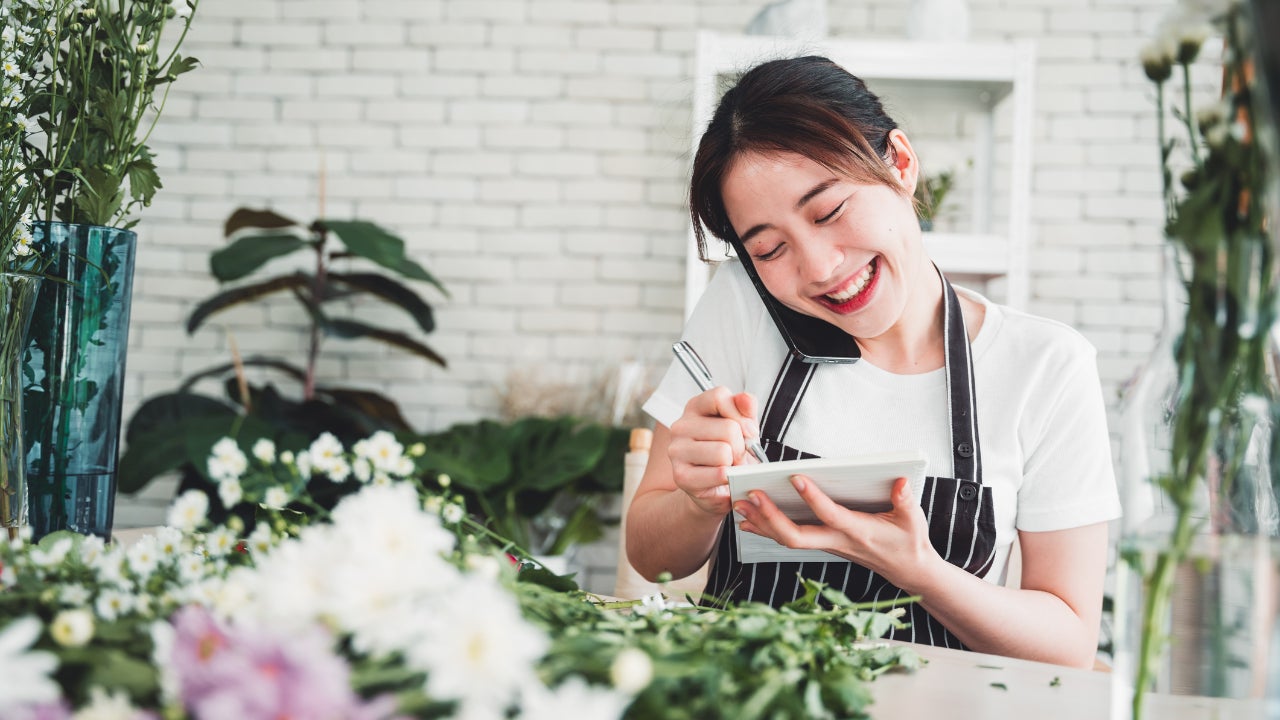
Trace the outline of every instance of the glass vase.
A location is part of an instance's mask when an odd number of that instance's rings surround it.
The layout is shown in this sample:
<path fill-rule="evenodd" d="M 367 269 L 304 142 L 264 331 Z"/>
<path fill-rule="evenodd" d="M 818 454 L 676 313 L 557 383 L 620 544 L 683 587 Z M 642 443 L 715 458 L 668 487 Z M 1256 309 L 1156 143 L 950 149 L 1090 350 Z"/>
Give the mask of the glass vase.
<path fill-rule="evenodd" d="M 1120 410 L 1120 485 L 1124 511 L 1119 538 L 1114 600 L 1113 720 L 1144 720 L 1163 717 L 1181 695 L 1223 699 L 1220 706 L 1250 712 L 1280 711 L 1280 626 L 1276 625 L 1280 600 L 1280 514 L 1274 486 L 1275 375 L 1271 374 L 1271 393 L 1249 395 L 1217 417 L 1204 465 L 1204 477 L 1179 498 L 1170 478 L 1177 478 L 1179 452 L 1188 445 L 1176 419 L 1188 400 L 1178 392 L 1184 383 L 1174 359 L 1175 345 L 1181 341 L 1186 292 L 1174 249 L 1164 248 L 1165 323 L 1150 358 L 1125 391 Z M 1267 332 L 1267 357 L 1278 358 L 1275 332 Z"/>
<path fill-rule="evenodd" d="M 15 538 L 20 528 L 26 525 L 28 520 L 27 492 L 25 476 L 22 428 L 22 385 L 21 360 L 26 343 L 28 328 L 41 278 L 36 276 L 12 273 L 0 273 L 0 527 L 4 527 L 10 540 Z"/>
<path fill-rule="evenodd" d="M 24 427 L 31 526 L 35 539 L 61 529 L 109 538 L 113 517 L 136 234 L 115 228 L 63 223 L 37 223 L 33 232 L 38 253 L 52 260 L 45 273 L 66 282 L 48 281 L 41 288 L 33 317 L 25 356 Z"/>

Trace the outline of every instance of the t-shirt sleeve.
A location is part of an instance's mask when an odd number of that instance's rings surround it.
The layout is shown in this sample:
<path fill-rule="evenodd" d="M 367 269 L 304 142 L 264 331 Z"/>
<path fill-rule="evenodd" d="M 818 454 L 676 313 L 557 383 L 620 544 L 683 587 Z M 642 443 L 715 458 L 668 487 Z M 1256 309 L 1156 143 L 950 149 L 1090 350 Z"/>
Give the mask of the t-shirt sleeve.
<path fill-rule="evenodd" d="M 719 266 L 686 324 L 680 339 L 687 341 L 707 366 L 715 383 L 739 391 L 746 385 L 746 352 L 749 330 L 763 311 L 763 306 L 737 261 L 730 260 Z M 660 423 L 669 426 L 682 415 L 687 402 L 700 391 L 681 364 L 673 359 L 661 381 L 642 409 Z"/>
<path fill-rule="evenodd" d="M 1112 461 L 1104 401 L 1093 349 L 1082 337 L 1056 374 L 1057 386 L 1047 385 L 1035 400 L 1043 402 L 1044 413 L 1026 439 L 1023 481 L 1019 491 L 1016 525 L 1019 530 L 1038 532 L 1068 529 L 1112 520 L 1120 516 L 1121 510 Z"/>

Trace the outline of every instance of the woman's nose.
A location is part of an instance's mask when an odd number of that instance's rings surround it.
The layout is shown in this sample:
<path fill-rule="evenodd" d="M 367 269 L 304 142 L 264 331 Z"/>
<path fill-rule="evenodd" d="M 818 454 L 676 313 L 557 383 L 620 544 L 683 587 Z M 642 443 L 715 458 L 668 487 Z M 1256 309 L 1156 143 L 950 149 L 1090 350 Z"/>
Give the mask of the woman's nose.
<path fill-rule="evenodd" d="M 803 282 L 820 285 L 828 282 L 840 266 L 842 258 L 839 249 L 832 244 L 817 238 L 810 237 L 797 244 L 798 271 Z"/>

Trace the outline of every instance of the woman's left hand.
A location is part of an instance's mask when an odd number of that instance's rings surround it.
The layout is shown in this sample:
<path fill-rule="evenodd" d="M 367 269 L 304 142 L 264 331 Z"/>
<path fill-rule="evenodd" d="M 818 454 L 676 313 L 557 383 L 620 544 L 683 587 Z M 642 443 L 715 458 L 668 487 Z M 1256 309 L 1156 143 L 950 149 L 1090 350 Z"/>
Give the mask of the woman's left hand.
<path fill-rule="evenodd" d="M 919 577 L 928 564 L 941 558 L 929 542 L 927 520 L 918 502 L 913 498 L 906 478 L 896 479 L 891 496 L 892 510 L 880 513 L 868 513 L 851 510 L 834 502 L 806 476 L 796 475 L 791 478 L 792 484 L 820 521 L 820 525 L 798 525 L 783 514 L 764 492 L 754 491 L 748 495 L 749 501 L 736 502 L 732 508 L 744 518 L 740 523 L 740 529 L 769 538 L 788 548 L 817 549 L 833 553 L 871 569 L 910 593 L 910 578 Z"/>

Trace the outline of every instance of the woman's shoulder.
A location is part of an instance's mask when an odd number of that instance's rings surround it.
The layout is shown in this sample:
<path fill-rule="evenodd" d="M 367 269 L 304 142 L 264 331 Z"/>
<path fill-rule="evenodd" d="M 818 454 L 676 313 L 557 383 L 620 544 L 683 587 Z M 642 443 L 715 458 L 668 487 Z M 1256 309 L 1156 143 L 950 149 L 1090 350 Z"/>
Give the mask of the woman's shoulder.
<path fill-rule="evenodd" d="M 1018 362 L 1053 362 L 1067 363 L 1085 361 L 1093 363 L 1096 353 L 1095 347 L 1083 334 L 1065 322 L 994 302 L 975 292 L 957 288 L 984 306 L 985 313 L 983 325 L 975 342 L 975 356 L 991 352 Z"/>

